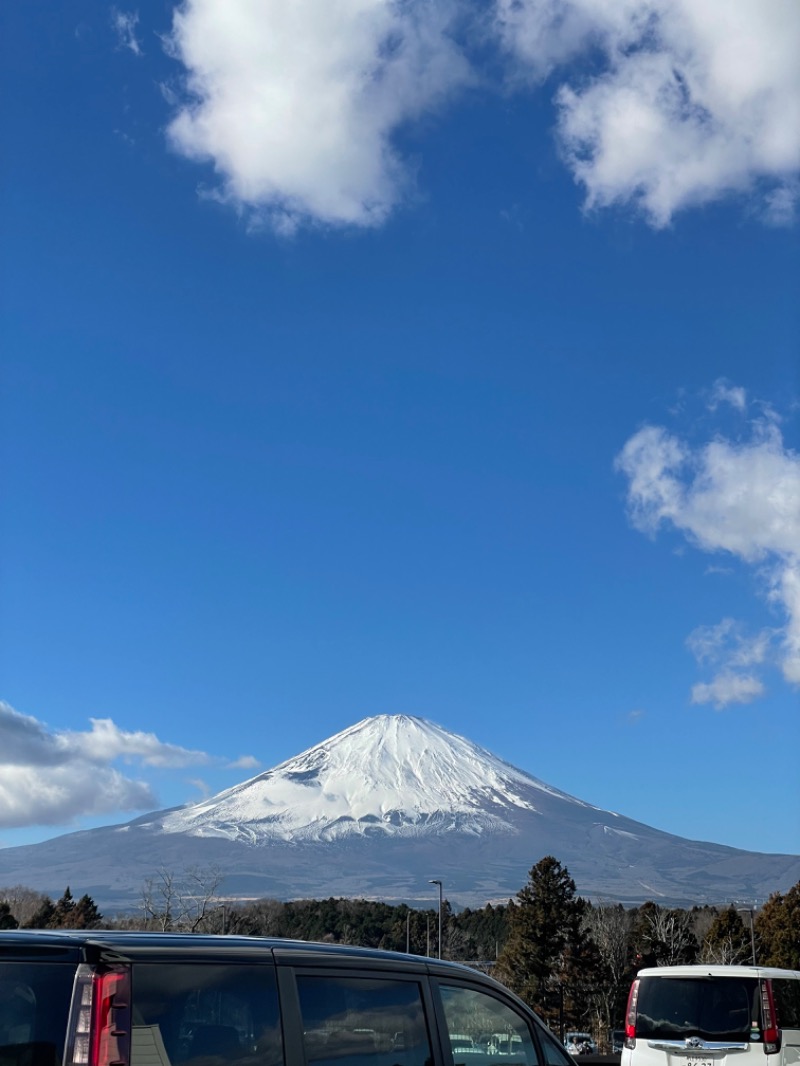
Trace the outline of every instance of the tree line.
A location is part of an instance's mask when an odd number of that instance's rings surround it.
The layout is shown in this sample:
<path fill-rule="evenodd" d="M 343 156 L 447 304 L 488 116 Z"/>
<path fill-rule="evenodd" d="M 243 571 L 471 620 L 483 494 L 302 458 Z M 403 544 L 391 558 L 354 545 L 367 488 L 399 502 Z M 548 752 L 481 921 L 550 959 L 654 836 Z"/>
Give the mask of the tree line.
<path fill-rule="evenodd" d="M 568 870 L 555 858 L 547 855 L 530 869 L 527 882 L 508 904 L 456 911 L 443 900 L 441 956 L 487 970 L 535 1009 L 557 1034 L 572 1029 L 591 1031 L 602 1049 L 611 1029 L 622 1026 L 628 987 L 643 966 L 694 963 L 757 963 L 800 970 L 800 882 L 784 894 L 775 893 L 758 910 L 727 905 L 669 909 L 652 900 L 630 909 L 614 902 L 588 901 L 579 896 Z M 24 886 L 0 889 L 0 928 L 132 929 L 272 936 L 366 946 L 423 955 L 438 955 L 439 916 L 436 908 L 423 910 L 371 900 L 335 898 L 283 902 L 271 899 L 246 902 L 228 899 L 222 893 L 224 878 L 219 868 L 191 867 L 179 874 L 163 869 L 145 882 L 136 912 L 104 917 L 88 893 L 75 900 L 69 887 L 57 901 Z"/>

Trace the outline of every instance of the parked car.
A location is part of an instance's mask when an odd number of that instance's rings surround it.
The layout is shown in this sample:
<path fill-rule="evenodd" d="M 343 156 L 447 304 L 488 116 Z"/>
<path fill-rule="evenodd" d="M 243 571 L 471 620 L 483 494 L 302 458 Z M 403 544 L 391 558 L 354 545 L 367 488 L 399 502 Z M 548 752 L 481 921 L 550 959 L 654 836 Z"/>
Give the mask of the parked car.
<path fill-rule="evenodd" d="M 573 1055 L 590 1054 L 597 1054 L 597 1045 L 589 1032 L 570 1031 L 565 1034 L 564 1045 L 568 1052 Z"/>
<path fill-rule="evenodd" d="M 493 979 L 471 968 L 428 958 L 367 949 L 264 938 L 99 931 L 14 931 L 0 932 L 0 1064 L 8 1066 L 316 1066 L 573 1066 L 560 1042 L 526 1005 Z M 503 1038 L 504 1048 L 478 1044 L 476 1038 L 486 1031 Z"/>
<path fill-rule="evenodd" d="M 620 1066 L 796 1066 L 800 1061 L 800 972 L 755 966 L 694 965 L 647 968 L 640 970 L 630 989 L 626 1019 L 626 1032 Z"/>

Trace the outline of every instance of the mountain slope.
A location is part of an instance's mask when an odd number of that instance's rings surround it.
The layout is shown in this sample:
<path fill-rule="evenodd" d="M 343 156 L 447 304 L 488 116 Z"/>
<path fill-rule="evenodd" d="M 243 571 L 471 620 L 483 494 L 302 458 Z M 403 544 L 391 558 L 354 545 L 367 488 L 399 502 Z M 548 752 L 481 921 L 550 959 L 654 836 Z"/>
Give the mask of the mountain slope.
<path fill-rule="evenodd" d="M 423 719 L 383 715 L 363 721 L 274 768 L 200 803 L 146 815 L 125 824 L 64 835 L 40 844 L 0 850 L 0 884 L 22 883 L 58 896 L 66 885 L 92 895 L 103 909 L 134 907 L 144 881 L 162 869 L 178 873 L 187 867 L 217 864 L 225 871 L 224 892 L 232 897 L 313 898 L 352 896 L 430 904 L 430 878 L 441 878 L 452 905 L 482 906 L 488 901 L 506 902 L 525 884 L 528 871 L 543 855 L 552 854 L 568 868 L 583 896 L 635 904 L 651 898 L 674 906 L 763 899 L 800 881 L 800 857 L 760 854 L 676 837 L 560 792 L 470 742 Z"/>

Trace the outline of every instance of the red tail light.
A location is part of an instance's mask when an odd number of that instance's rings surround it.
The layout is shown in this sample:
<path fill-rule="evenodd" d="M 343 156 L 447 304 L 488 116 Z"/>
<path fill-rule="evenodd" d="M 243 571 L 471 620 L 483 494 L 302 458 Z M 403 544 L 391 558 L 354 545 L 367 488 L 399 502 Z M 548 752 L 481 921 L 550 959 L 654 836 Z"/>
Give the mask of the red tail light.
<path fill-rule="evenodd" d="M 770 1054 L 780 1051 L 782 1034 L 778 1026 L 778 1021 L 775 1009 L 771 980 L 762 979 L 760 983 L 761 991 L 762 1026 L 764 1045 L 764 1053 Z"/>
<path fill-rule="evenodd" d="M 78 968 L 73 991 L 65 1066 L 130 1066 L 131 1017 L 130 1000 L 130 974 L 128 968 L 121 966 L 101 974 L 84 964 Z"/>
<path fill-rule="evenodd" d="M 637 1007 L 640 981 L 637 977 L 632 983 L 629 993 L 626 1013 L 625 1032 L 625 1047 L 631 1048 L 635 1047 Z"/>

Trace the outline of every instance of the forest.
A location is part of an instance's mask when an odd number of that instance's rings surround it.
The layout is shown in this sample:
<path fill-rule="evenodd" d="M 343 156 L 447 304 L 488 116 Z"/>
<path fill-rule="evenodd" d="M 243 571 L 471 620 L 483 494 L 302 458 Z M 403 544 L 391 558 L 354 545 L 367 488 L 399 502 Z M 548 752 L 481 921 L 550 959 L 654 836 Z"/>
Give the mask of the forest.
<path fill-rule="evenodd" d="M 365 946 L 459 961 L 490 973 L 536 1010 L 557 1035 L 574 1028 L 591 1032 L 601 1050 L 607 1050 L 611 1031 L 621 1027 L 630 982 L 641 967 L 685 963 L 752 963 L 800 970 L 800 882 L 784 893 L 776 892 L 758 908 L 731 903 L 685 909 L 666 907 L 652 900 L 630 909 L 616 903 L 580 898 L 569 872 L 555 857 L 545 856 L 530 869 L 527 882 L 508 904 L 456 910 L 443 898 L 442 908 L 420 909 L 373 900 L 336 898 L 282 902 L 272 899 L 242 901 L 224 897 L 224 876 L 218 868 L 191 868 L 179 873 L 161 869 L 142 885 L 141 901 L 134 912 L 104 917 L 88 893 L 76 899 L 69 886 L 57 901 L 23 885 L 0 888 L 0 929 L 118 929 L 269 936 Z"/>

